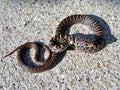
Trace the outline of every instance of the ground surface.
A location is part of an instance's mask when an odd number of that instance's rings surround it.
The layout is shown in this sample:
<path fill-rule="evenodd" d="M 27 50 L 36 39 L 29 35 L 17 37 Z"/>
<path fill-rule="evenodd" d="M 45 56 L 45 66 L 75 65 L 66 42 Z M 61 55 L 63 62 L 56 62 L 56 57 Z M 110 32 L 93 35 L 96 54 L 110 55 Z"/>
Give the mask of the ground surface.
<path fill-rule="evenodd" d="M 70 15 L 77 14 L 91 14 L 102 18 L 98 20 L 103 20 L 107 23 L 103 23 L 103 27 L 104 27 L 106 31 L 107 43 L 106 47 L 100 51 L 94 54 L 87 54 L 83 52 L 77 51 L 67 51 L 67 53 L 63 59 L 56 67 L 51 70 L 42 73 L 34 74 L 29 74 L 28 72 L 24 72 L 17 62 L 16 57 L 16 53 L 4 59 L 0 59 L 0 89 L 3 90 L 120 90 L 120 0 L 64 0 L 0 0 L 0 56 L 2 56 L 9 52 L 18 46 L 26 42 L 31 41 L 41 41 L 47 44 L 52 36 L 54 36 L 55 30 L 60 21 L 66 17 Z M 71 33 L 81 32 L 79 28 L 72 28 L 76 30 L 74 31 L 71 30 Z M 88 31 L 84 30 L 84 33 Z"/>

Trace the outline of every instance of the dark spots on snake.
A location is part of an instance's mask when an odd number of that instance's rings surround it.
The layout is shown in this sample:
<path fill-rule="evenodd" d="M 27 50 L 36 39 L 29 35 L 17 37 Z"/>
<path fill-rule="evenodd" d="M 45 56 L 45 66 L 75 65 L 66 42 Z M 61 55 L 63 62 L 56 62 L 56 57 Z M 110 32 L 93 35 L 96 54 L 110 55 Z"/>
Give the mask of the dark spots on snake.
<path fill-rule="evenodd" d="M 78 45 L 79 45 L 79 42 L 75 43 Z"/>
<path fill-rule="evenodd" d="M 89 47 L 85 47 L 86 50 L 89 50 Z"/>
<path fill-rule="evenodd" d="M 83 49 L 83 51 L 87 49 L 83 48 L 82 51 Z"/>
<path fill-rule="evenodd" d="M 85 43 L 85 46 L 89 46 L 89 44 L 87 43 Z"/>

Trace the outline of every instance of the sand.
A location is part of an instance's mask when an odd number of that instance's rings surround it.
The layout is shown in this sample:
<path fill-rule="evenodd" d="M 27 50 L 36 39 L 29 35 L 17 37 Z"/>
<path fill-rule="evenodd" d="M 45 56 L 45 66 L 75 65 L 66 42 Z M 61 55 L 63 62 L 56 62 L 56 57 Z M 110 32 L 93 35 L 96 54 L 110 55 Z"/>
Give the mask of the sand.
<path fill-rule="evenodd" d="M 42 73 L 31 74 L 23 70 L 18 64 L 16 58 L 16 53 L 6 58 L 0 60 L 0 89 L 3 90 L 120 90 L 120 0 L 0 0 L 0 56 L 3 56 L 17 47 L 27 42 L 32 42 L 37 41 L 44 42 L 47 46 L 51 37 L 55 35 L 55 31 L 57 26 L 60 22 L 62 20 L 66 17 L 70 15 L 77 14 L 86 14 L 93 15 L 97 16 L 97 20 L 101 22 L 105 30 L 105 33 L 107 44 L 102 50 L 96 53 L 92 54 L 85 53 L 80 51 L 68 51 L 60 63 L 56 65 L 53 69 L 46 71 Z M 72 34 L 79 32 L 80 33 L 86 33 L 87 30 L 82 31 L 80 27 L 76 26 L 70 32 Z"/>

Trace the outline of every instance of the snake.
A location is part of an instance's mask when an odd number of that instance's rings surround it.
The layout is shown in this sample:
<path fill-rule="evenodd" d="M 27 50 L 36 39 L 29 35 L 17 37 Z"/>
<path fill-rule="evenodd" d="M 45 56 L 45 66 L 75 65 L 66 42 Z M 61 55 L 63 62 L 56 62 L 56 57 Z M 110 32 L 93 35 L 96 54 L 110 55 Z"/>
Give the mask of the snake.
<path fill-rule="evenodd" d="M 44 51 L 48 51 L 49 55 L 47 58 L 47 59 L 39 61 L 38 58 L 39 60 L 39 54 L 40 56 L 39 52 L 40 53 L 38 45 L 34 42 L 28 42 L 18 47 L 11 52 L 1 58 L 4 58 L 12 54 L 16 51 L 17 51 L 17 59 L 18 63 L 21 67 L 22 69 L 28 72 L 33 73 L 37 73 L 46 71 L 53 68 L 57 62 L 60 57 L 60 53 L 52 53 L 48 46 L 40 44 L 39 46 L 44 49 L 46 50 Z M 31 66 L 27 64 L 24 60 L 23 54 L 25 54 L 27 50 L 32 49 L 32 47 L 35 51 L 34 60 L 33 60 L 35 64 L 38 64 L 35 66 Z"/>
<path fill-rule="evenodd" d="M 73 45 L 75 50 L 79 50 L 84 51 L 90 53 L 94 53 L 100 50 L 104 47 L 106 41 L 105 40 L 103 29 L 101 25 L 92 17 L 90 15 L 74 14 L 76 15 L 72 15 L 67 17 L 61 21 L 56 29 L 56 31 L 55 35 L 50 41 L 49 46 L 52 52 L 53 52 L 57 53 L 62 52 L 68 48 L 69 46 Z M 69 30 L 70 29 L 72 25 L 77 24 L 77 23 L 81 23 L 81 24 L 89 26 L 92 31 L 94 32 L 95 40 L 93 40 L 89 38 L 82 35 L 80 35 L 77 37 L 72 35 L 66 34 L 67 30 Z"/>
<path fill-rule="evenodd" d="M 74 45 L 75 49 L 77 50 L 81 50 L 87 52 L 95 52 L 99 50 L 104 46 L 105 42 L 105 40 L 103 30 L 102 28 L 96 20 L 88 15 L 84 15 L 78 14 L 80 15 L 72 15 L 67 17 L 60 22 L 57 27 L 56 30 L 55 36 L 51 38 L 50 43 L 49 41 L 49 46 L 41 44 L 39 46 L 45 50 L 45 53 L 47 50 L 49 54 L 48 58 L 41 61 L 39 59 L 40 55 L 41 56 L 38 45 L 34 42 L 28 42 L 24 44 L 19 46 L 11 52 L 4 56 L 2 57 L 4 58 L 12 54 L 16 51 L 17 51 L 17 60 L 19 65 L 25 70 L 31 73 L 36 73 L 43 72 L 45 71 L 53 68 L 61 57 L 61 53 L 65 51 L 66 51 L 69 46 Z M 78 37 L 73 36 L 68 34 L 66 34 L 66 31 L 73 25 L 78 23 L 82 23 L 82 24 L 90 26 L 93 31 L 94 31 L 95 35 L 95 41 L 81 35 Z M 36 65 L 31 66 L 27 64 L 24 60 L 23 54 L 24 55 L 27 51 L 28 50 L 33 48 L 35 50 L 35 54 L 33 60 L 32 60 Z"/>

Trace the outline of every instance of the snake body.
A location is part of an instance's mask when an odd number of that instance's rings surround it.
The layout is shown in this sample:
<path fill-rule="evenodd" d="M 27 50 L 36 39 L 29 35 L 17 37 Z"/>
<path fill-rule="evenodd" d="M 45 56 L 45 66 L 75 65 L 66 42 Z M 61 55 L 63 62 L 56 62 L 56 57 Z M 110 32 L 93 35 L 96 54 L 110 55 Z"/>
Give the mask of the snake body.
<path fill-rule="evenodd" d="M 18 64 L 25 70 L 31 73 L 36 73 L 45 71 L 53 68 L 55 65 L 58 59 L 59 59 L 60 53 L 52 53 L 49 48 L 50 47 L 44 46 L 46 45 L 41 45 L 41 48 L 42 46 L 45 50 L 46 51 L 50 52 L 49 53 L 49 55 L 47 59 L 45 60 L 40 61 L 38 60 L 39 54 L 40 52 L 38 47 L 36 43 L 30 42 L 28 42 L 20 46 L 8 54 L 3 57 L 4 58 L 10 55 L 16 51 L 17 51 L 17 56 Z M 31 66 L 27 65 L 26 61 L 25 63 L 24 61 L 23 54 L 25 54 L 28 49 L 32 49 L 30 48 L 34 48 L 36 52 L 35 51 L 34 59 L 34 63 L 38 65 L 36 66 Z"/>
<path fill-rule="evenodd" d="M 75 49 L 77 50 L 81 50 L 87 52 L 95 52 L 101 49 L 105 44 L 105 40 L 103 30 L 102 28 L 97 21 L 93 18 L 87 15 L 73 15 L 69 16 L 61 21 L 56 30 L 56 34 L 55 35 L 50 41 L 50 47 L 52 51 L 57 53 L 60 52 L 65 51 L 63 50 L 67 49 L 68 46 L 73 45 L 74 45 Z M 77 37 L 66 34 L 66 31 L 73 25 L 78 23 L 82 23 L 81 24 L 87 25 L 92 29 L 90 30 L 94 31 L 95 37 L 95 41 L 90 39 L 86 37 L 83 37 L 83 35 L 79 35 L 79 37 Z"/>
<path fill-rule="evenodd" d="M 39 49 L 36 43 L 30 42 L 24 44 L 20 46 L 5 56 L 3 57 L 6 57 L 10 55 L 16 51 L 17 51 L 17 58 L 18 62 L 23 69 L 32 73 L 36 73 L 45 71 L 50 69 L 54 67 L 56 63 L 61 56 L 61 52 L 65 51 L 69 46 L 74 45 L 75 47 L 75 49 L 91 52 L 95 52 L 99 50 L 104 46 L 105 42 L 103 31 L 101 27 L 96 20 L 87 15 L 71 15 L 73 16 L 68 16 L 68 17 L 62 20 L 56 29 L 56 31 L 55 35 L 50 41 L 49 47 L 48 47 L 45 45 L 43 45 L 39 46 L 49 52 L 49 55 L 47 59 L 45 60 L 39 61 L 38 58 L 40 56 L 39 52 L 40 53 Z M 66 34 L 66 32 L 73 24 L 77 24 L 75 23 L 81 23 L 90 26 L 93 31 L 94 31 L 96 40 L 94 41 L 88 38 L 82 36 L 76 37 Z M 33 48 L 36 50 L 33 62 L 38 65 L 35 66 L 30 66 L 24 61 L 24 57 L 23 56 L 29 48 L 30 49 Z"/>

